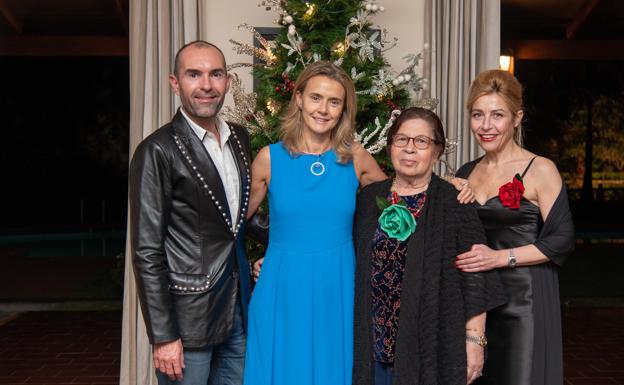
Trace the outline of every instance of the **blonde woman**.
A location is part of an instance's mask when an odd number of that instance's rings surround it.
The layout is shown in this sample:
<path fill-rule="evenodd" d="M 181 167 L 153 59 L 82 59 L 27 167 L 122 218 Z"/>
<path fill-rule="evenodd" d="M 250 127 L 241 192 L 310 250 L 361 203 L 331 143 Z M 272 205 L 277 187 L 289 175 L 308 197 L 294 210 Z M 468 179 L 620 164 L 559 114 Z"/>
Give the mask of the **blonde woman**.
<path fill-rule="evenodd" d="M 562 346 L 558 272 L 559 268 L 574 246 L 574 230 L 565 187 L 554 163 L 548 159 L 532 153 L 521 146 L 523 109 L 522 102 L 522 86 L 514 76 L 502 70 L 491 70 L 480 73 L 471 85 L 467 106 L 470 114 L 470 127 L 478 143 L 485 152 L 484 156 L 463 166 L 457 174 L 469 180 L 474 187 L 477 200 L 476 208 L 487 234 L 487 244 L 475 244 L 469 251 L 459 255 L 457 265 L 463 272 L 482 272 L 495 269 L 499 272 L 510 302 L 487 313 L 487 328 L 489 357 L 478 384 L 535 385 L 554 385 L 563 384 Z"/>
<path fill-rule="evenodd" d="M 250 306 L 245 373 L 244 383 L 248 385 L 351 384 L 352 348 L 354 255 L 352 239 L 352 225 L 355 208 L 355 197 L 358 186 L 387 178 L 370 154 L 352 141 L 356 107 L 356 95 L 351 79 L 341 68 L 329 62 L 321 61 L 307 66 L 296 81 L 292 99 L 283 119 L 281 141 L 260 150 L 252 166 L 252 186 L 249 212 L 254 212 L 267 193 L 269 197 L 270 225 L 269 245 Z"/>

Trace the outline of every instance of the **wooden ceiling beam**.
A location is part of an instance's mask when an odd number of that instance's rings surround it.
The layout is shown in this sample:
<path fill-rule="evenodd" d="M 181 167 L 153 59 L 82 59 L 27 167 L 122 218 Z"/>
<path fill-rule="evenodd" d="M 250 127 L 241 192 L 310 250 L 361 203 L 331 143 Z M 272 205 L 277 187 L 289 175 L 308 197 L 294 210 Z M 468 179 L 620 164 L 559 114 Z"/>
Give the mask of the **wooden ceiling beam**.
<path fill-rule="evenodd" d="M 127 9 L 124 4 L 123 0 L 113 0 L 114 9 L 120 24 L 123 32 L 128 36 L 129 30 L 129 22 L 127 14 Z"/>
<path fill-rule="evenodd" d="M 566 26 L 566 37 L 568 40 L 572 39 L 580 28 L 585 22 L 600 0 L 587 0 L 575 15 L 570 23 Z"/>
<path fill-rule="evenodd" d="M 14 33 L 18 34 L 22 34 L 22 24 L 8 6 L 4 0 L 0 0 L 0 23 L 7 25 Z"/>
<path fill-rule="evenodd" d="M 505 40 L 501 42 L 502 49 L 509 49 L 513 50 L 514 58 L 522 60 L 624 60 L 624 40 Z"/>
<path fill-rule="evenodd" d="M 128 56 L 129 50 L 129 42 L 127 37 L 107 36 L 0 36 L 0 56 Z"/>

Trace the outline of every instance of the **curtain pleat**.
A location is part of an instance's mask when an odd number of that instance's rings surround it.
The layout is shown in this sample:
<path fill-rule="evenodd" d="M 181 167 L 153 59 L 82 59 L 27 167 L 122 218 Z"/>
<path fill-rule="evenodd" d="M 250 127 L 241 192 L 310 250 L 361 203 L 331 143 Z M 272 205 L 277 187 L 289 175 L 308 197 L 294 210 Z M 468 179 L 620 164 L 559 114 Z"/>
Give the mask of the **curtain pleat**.
<path fill-rule="evenodd" d="M 424 74 L 429 80 L 429 87 L 425 95 L 439 100 L 437 111 L 445 127 L 448 140 L 458 142 L 456 151 L 444 157 L 453 171 L 466 162 L 478 156 L 481 152 L 470 132 L 465 104 L 470 83 L 482 70 L 497 68 L 500 49 L 500 0 L 427 0 L 425 5 L 426 19 L 425 41 L 430 45 L 429 53 L 424 63 Z M 450 171 L 442 163 L 437 171 L 443 175 Z"/>

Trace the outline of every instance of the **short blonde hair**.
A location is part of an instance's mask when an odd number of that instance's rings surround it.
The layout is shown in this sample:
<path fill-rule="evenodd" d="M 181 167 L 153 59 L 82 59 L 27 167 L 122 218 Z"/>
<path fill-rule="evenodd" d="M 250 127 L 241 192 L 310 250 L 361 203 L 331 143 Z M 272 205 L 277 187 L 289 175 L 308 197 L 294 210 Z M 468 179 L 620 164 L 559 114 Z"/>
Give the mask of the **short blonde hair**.
<path fill-rule="evenodd" d="M 291 154 L 297 154 L 302 146 L 304 125 L 302 112 L 297 103 L 297 94 L 302 93 L 310 79 L 317 76 L 324 76 L 340 83 L 345 91 L 345 101 L 340 119 L 337 125 L 332 129 L 331 134 L 332 147 L 336 153 L 339 163 L 346 163 L 353 158 L 352 149 L 357 103 L 355 88 L 351 79 L 343 69 L 329 61 L 319 61 L 307 66 L 297 79 L 294 86 L 292 96 L 288 106 L 282 117 L 281 133 L 280 138 L 285 146 Z"/>
<path fill-rule="evenodd" d="M 501 97 L 514 116 L 523 109 L 523 89 L 521 84 L 513 75 L 506 71 L 500 70 L 487 70 L 479 74 L 473 81 L 470 88 L 466 107 L 469 113 L 471 111 L 475 102 L 480 97 L 494 93 Z M 514 140 L 518 145 L 522 145 L 523 133 L 521 122 L 514 130 Z"/>

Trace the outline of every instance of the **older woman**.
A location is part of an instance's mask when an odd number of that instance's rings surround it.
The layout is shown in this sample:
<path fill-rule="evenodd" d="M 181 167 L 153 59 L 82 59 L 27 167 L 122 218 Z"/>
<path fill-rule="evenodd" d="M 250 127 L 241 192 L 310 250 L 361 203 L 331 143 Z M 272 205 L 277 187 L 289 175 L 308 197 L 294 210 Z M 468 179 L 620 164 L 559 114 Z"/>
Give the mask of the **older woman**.
<path fill-rule="evenodd" d="M 565 187 L 554 163 L 546 158 L 535 155 L 521 146 L 523 109 L 522 104 L 522 86 L 514 76 L 504 71 L 492 70 L 480 73 L 471 85 L 467 105 L 470 115 L 470 127 L 477 141 L 485 152 L 484 156 L 463 166 L 457 173 L 471 181 L 477 197 L 477 211 L 486 231 L 487 243 L 476 242 L 470 251 L 458 255 L 458 267 L 466 272 L 480 272 L 498 270 L 509 298 L 509 303 L 488 313 L 487 332 L 493 341 L 489 346 L 489 359 L 479 383 L 514 385 L 554 385 L 563 384 L 562 344 L 559 293 L 557 271 L 574 246 L 574 232 Z"/>
<path fill-rule="evenodd" d="M 355 222 L 356 266 L 355 333 L 353 383 L 358 385 L 407 384 L 426 384 L 465 385 L 479 377 L 484 360 L 485 332 L 485 312 L 503 303 L 504 298 L 497 275 L 490 273 L 463 273 L 455 267 L 456 254 L 469 250 L 471 245 L 486 239 L 474 207 L 458 203 L 454 187 L 433 174 L 433 168 L 445 148 L 445 137 L 441 122 L 433 112 L 420 108 L 411 108 L 402 112 L 388 132 L 389 154 L 396 174 L 394 179 L 373 183 L 362 189 L 358 196 Z"/>

